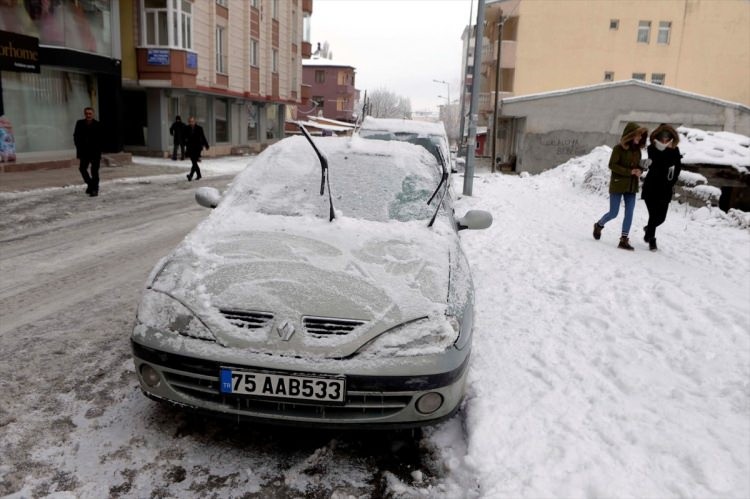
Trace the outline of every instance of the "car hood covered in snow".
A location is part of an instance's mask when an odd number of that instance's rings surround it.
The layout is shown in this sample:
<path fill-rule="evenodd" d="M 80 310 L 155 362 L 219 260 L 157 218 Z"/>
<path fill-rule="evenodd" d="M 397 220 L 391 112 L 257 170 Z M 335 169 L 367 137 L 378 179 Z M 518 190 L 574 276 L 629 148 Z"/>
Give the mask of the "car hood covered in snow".
<path fill-rule="evenodd" d="M 260 217 L 255 217 L 255 225 L 263 225 L 262 218 L 273 219 L 274 230 L 229 231 L 212 234 L 211 238 L 188 238 L 164 264 L 151 285 L 152 289 L 169 295 L 184 305 L 204 323 L 220 344 L 260 352 L 300 356 L 347 357 L 381 334 L 404 323 L 421 323 L 422 327 L 444 329 L 451 274 L 451 256 L 457 248 L 455 233 L 429 229 L 419 222 L 391 226 L 383 223 L 340 220 L 334 223 L 312 218 L 305 224 L 285 224 L 287 217 Z"/>

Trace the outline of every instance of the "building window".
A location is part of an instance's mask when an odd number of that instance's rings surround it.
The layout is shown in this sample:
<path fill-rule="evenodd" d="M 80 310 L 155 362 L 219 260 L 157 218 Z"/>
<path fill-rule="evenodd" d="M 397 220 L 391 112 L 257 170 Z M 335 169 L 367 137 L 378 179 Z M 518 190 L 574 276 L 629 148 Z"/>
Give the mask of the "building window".
<path fill-rule="evenodd" d="M 149 46 L 172 47 L 186 49 L 192 49 L 192 3 L 187 0 L 171 0 L 168 5 L 167 0 L 143 0 L 143 15 L 142 19 L 144 24 L 143 35 L 143 44 Z"/>
<path fill-rule="evenodd" d="M 313 105 L 317 108 L 322 108 L 324 104 L 324 97 L 322 96 L 314 96 L 312 97 Z"/>
<path fill-rule="evenodd" d="M 638 43 L 649 43 L 650 35 L 651 21 L 639 21 L 637 40 Z"/>
<path fill-rule="evenodd" d="M 259 66 L 258 56 L 259 50 L 259 44 L 258 40 L 250 39 L 249 54 L 249 62 L 250 66 L 257 67 Z"/>
<path fill-rule="evenodd" d="M 662 44 L 669 44 L 670 40 L 671 22 L 665 21 L 660 21 L 658 35 L 657 39 L 657 43 Z"/>
<path fill-rule="evenodd" d="M 309 14 L 303 12 L 303 34 L 302 41 L 310 43 L 311 41 L 311 18 Z"/>
<path fill-rule="evenodd" d="M 611 19 L 610 22 L 609 29 L 612 30 L 618 30 L 619 28 L 619 19 Z"/>
<path fill-rule="evenodd" d="M 274 19 L 278 19 L 279 15 L 279 0 L 272 0 L 272 18 Z"/>
<path fill-rule="evenodd" d="M 259 5 L 259 0 L 250 0 L 250 4 L 253 8 L 257 9 Z"/>
<path fill-rule="evenodd" d="M 644 81 L 646 80 L 646 74 L 644 73 L 633 73 L 632 75 L 632 79 Z"/>
<path fill-rule="evenodd" d="M 225 74 L 227 70 L 226 63 L 225 32 L 225 28 L 221 26 L 216 26 L 216 53 L 215 51 L 216 59 L 216 72 Z"/>
<path fill-rule="evenodd" d="M 228 0 L 216 0 L 216 4 L 222 6 L 226 8 L 228 3 Z"/>
<path fill-rule="evenodd" d="M 180 46 L 185 49 L 192 49 L 192 3 L 186 0 L 182 0 L 181 5 L 182 8 L 180 13 L 181 19 L 181 42 Z"/>
<path fill-rule="evenodd" d="M 167 1 L 165 0 L 144 0 L 145 30 L 145 44 L 151 46 L 169 46 Z"/>
<path fill-rule="evenodd" d="M 315 70 L 315 82 L 318 83 L 325 83 L 325 71 L 321 70 Z"/>
<path fill-rule="evenodd" d="M 614 72 L 610 71 L 605 71 L 604 76 L 604 81 L 606 82 L 610 82 L 614 80 Z"/>
<path fill-rule="evenodd" d="M 229 142 L 228 114 L 229 108 L 228 99 L 215 98 L 214 101 L 215 142 Z"/>
<path fill-rule="evenodd" d="M 272 52 L 272 72 L 274 73 L 278 73 L 279 71 L 279 52 L 277 49 L 273 49 Z"/>
<path fill-rule="evenodd" d="M 651 78 L 651 83 L 659 85 L 664 85 L 665 81 L 665 74 L 661 73 L 652 73 Z"/>

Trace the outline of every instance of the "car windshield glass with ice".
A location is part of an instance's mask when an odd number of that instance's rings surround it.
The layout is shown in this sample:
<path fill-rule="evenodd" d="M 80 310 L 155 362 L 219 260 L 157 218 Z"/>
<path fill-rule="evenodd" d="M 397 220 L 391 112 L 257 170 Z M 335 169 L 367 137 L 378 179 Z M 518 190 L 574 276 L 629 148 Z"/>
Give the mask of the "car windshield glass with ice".
<path fill-rule="evenodd" d="M 364 141 L 355 137 L 350 142 L 316 138 L 316 143 L 328 160 L 328 174 L 335 211 L 346 217 L 382 222 L 390 220 L 405 221 L 430 219 L 435 210 L 435 203 L 426 204 L 440 180 L 439 168 L 435 160 L 422 149 L 405 144 L 399 144 L 397 148 L 374 141 Z M 256 165 L 238 178 L 227 196 L 227 203 L 234 209 L 271 215 L 329 217 L 329 196 L 320 194 L 321 178 L 321 165 L 313 149 L 303 138 L 297 138 L 287 149 L 284 156 L 274 155 L 263 165 Z"/>

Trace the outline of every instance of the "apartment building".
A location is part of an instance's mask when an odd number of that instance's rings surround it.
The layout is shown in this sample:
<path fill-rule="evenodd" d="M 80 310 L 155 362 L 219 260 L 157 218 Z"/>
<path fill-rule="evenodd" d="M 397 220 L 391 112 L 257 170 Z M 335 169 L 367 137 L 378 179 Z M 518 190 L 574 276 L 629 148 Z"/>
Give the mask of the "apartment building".
<path fill-rule="evenodd" d="M 119 8 L 117 0 L 99 0 L 95 2 L 0 2 L 0 167 L 4 171 L 22 170 L 34 166 L 49 168 L 69 166 L 74 157 L 73 130 L 76 120 L 83 118 L 83 108 L 89 106 L 95 109 L 97 119 L 103 123 L 105 132 L 103 148 L 106 153 L 120 151 L 122 146 L 120 120 L 121 105 L 120 82 Z"/>
<path fill-rule="evenodd" d="M 217 155 L 260 150 L 270 143 L 282 138 L 289 107 L 302 103 L 302 58 L 310 57 L 309 28 L 313 0 L 133 0 L 120 2 L 120 28 L 122 32 L 122 68 L 124 141 L 126 150 L 165 155 L 172 149 L 168 129 L 177 114 L 185 121 L 192 115 L 204 129 L 211 147 L 210 153 Z"/>
<path fill-rule="evenodd" d="M 355 121 L 354 107 L 359 98 L 359 92 L 355 87 L 356 68 L 352 66 L 336 62 L 330 59 L 313 55 L 312 58 L 303 62 L 303 83 L 310 87 L 311 99 L 308 105 L 297 107 L 297 119 L 305 119 L 309 116 L 320 116 L 334 120 L 351 123 Z M 322 52 L 319 47 L 317 53 Z"/>
<path fill-rule="evenodd" d="M 750 106 L 750 2 L 746 0 L 665 0 L 653 1 L 631 0 L 486 0 L 481 73 L 480 113 L 492 112 L 497 97 L 518 96 L 622 80 L 636 79 Z"/>

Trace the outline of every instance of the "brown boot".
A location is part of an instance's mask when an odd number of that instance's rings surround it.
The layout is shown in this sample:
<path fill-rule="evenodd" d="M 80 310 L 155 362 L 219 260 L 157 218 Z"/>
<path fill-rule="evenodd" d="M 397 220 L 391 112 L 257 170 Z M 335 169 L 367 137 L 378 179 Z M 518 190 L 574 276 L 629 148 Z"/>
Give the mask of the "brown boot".
<path fill-rule="evenodd" d="M 601 234 L 603 227 L 598 224 L 598 222 L 594 224 L 593 232 L 593 236 L 595 240 L 599 240 L 601 238 Z"/>
<path fill-rule="evenodd" d="M 621 236 L 618 246 L 618 248 L 627 250 L 632 251 L 634 251 L 634 247 L 631 246 L 629 242 L 629 238 L 626 236 Z"/>

